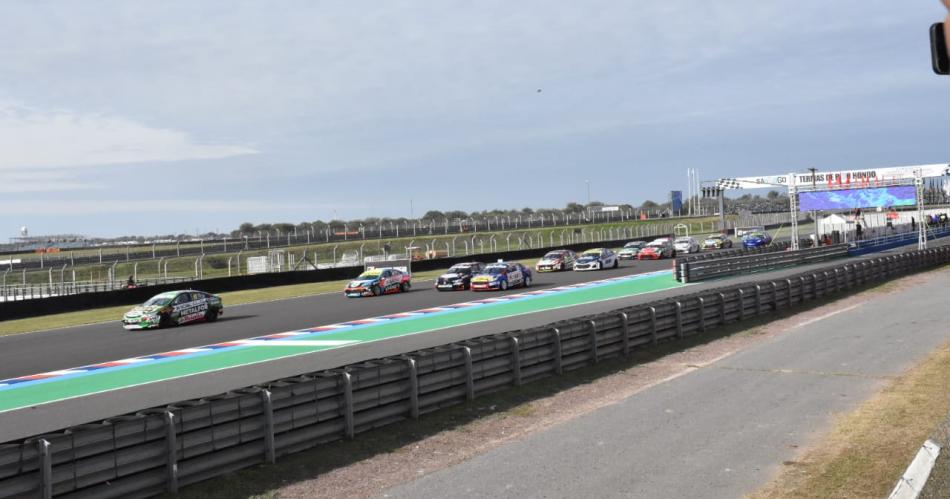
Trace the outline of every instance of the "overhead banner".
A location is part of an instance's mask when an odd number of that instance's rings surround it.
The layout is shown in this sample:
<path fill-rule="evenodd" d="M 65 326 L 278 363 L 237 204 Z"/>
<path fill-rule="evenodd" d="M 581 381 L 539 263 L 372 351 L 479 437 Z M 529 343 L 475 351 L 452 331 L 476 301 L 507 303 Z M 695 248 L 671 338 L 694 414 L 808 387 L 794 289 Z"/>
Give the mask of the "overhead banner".
<path fill-rule="evenodd" d="M 915 178 L 916 172 L 920 171 L 922 177 L 938 177 L 950 175 L 950 163 L 879 168 L 836 171 L 817 171 L 813 177 L 812 173 L 800 173 L 754 177 L 743 177 L 722 179 L 716 180 L 716 186 L 721 189 L 747 189 L 777 187 L 786 187 L 790 185 L 806 185 L 814 183 L 832 184 L 857 187 L 863 185 L 872 186 L 878 182 L 902 180 Z"/>

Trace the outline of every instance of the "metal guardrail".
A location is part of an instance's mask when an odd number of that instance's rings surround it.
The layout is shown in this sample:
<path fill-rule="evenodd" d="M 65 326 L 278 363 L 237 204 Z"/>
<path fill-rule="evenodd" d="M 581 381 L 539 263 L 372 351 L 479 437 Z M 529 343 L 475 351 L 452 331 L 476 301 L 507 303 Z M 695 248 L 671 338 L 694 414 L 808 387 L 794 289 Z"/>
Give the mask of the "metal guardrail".
<path fill-rule="evenodd" d="M 693 255 L 678 256 L 674 261 L 674 273 L 677 280 L 682 281 L 681 270 L 683 263 L 694 262 L 704 260 L 741 256 L 784 251 L 790 247 L 790 243 L 786 242 L 780 242 L 754 248 L 747 248 L 741 247 L 722 250 L 712 253 L 707 252 Z"/>
<path fill-rule="evenodd" d="M 273 463 L 279 457 L 333 441 L 353 438 L 360 433 L 467 401 L 484 394 L 594 364 L 606 358 L 624 356 L 637 347 L 698 334 L 731 322 L 740 321 L 865 285 L 950 262 L 950 246 L 837 265 L 784 278 L 719 288 L 560 322 L 543 327 L 492 335 L 321 372 L 311 373 L 227 393 L 140 412 L 0 446 L 0 499 L 26 496 L 88 498 L 148 496 L 177 491 L 179 487 L 260 463 Z"/>
<path fill-rule="evenodd" d="M 733 275 L 746 272 L 753 272 L 789 266 L 814 263 L 829 259 L 848 256 L 849 252 L 849 244 L 839 244 L 792 251 L 773 251 L 764 253 L 678 262 L 677 277 L 681 282 L 687 283 Z"/>
<path fill-rule="evenodd" d="M 22 285 L 0 285 L 0 302 L 29 300 L 71 295 L 112 291 L 128 289 L 127 281 L 121 280 L 113 281 L 63 282 L 55 282 L 46 284 Z M 195 281 L 194 277 L 160 277 L 152 279 L 143 279 L 135 282 L 135 288 Z"/>

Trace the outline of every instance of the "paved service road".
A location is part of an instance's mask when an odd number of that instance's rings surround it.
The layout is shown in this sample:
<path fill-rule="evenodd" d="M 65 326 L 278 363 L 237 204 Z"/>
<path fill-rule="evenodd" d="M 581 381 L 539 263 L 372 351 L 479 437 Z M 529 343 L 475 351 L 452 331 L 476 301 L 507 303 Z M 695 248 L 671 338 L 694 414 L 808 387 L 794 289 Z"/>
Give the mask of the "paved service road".
<path fill-rule="evenodd" d="M 708 366 L 648 389 L 617 403 L 388 491 L 386 497 L 438 498 L 443 497 L 642 497 L 725 498 L 740 497 L 766 484 L 784 461 L 796 458 L 793 446 L 806 445 L 815 432 L 827 428 L 834 412 L 850 410 L 882 386 L 884 377 L 898 374 L 921 360 L 929 352 L 950 339 L 950 326 L 943 315 L 932 311 L 946 309 L 950 274 L 944 272 L 929 283 L 841 309 L 840 313 L 815 320 Z"/>

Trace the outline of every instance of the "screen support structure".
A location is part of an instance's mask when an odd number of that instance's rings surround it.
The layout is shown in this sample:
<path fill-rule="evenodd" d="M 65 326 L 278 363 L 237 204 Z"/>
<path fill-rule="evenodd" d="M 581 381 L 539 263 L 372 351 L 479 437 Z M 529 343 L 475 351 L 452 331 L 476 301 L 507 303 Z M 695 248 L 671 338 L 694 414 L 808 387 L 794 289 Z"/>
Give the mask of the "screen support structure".
<path fill-rule="evenodd" d="M 790 181 L 788 187 L 791 222 L 791 250 L 800 249 L 800 234 L 798 220 L 798 213 L 800 205 L 799 193 L 803 191 L 818 192 L 841 189 L 830 184 L 828 188 L 821 184 L 799 186 L 796 181 L 795 174 L 791 173 L 789 177 Z M 927 249 L 927 220 L 925 216 L 924 193 L 924 184 L 922 171 L 916 170 L 913 178 L 896 179 L 889 181 L 884 181 L 884 185 L 890 186 L 897 185 L 909 185 L 912 181 L 916 191 L 917 211 L 918 249 Z M 817 216 L 813 216 L 816 227 L 817 232 Z"/>
<path fill-rule="evenodd" d="M 797 187 L 794 173 L 790 173 L 788 177 L 790 180 L 788 187 L 788 192 L 790 212 L 791 230 L 791 237 L 790 246 L 791 250 L 800 250 L 798 219 L 798 212 L 799 208 Z"/>
<path fill-rule="evenodd" d="M 916 170 L 914 180 L 916 189 L 917 197 L 918 242 L 918 250 L 926 249 L 927 245 L 927 218 L 924 211 L 924 200 L 923 187 L 924 183 L 922 173 L 920 170 Z"/>

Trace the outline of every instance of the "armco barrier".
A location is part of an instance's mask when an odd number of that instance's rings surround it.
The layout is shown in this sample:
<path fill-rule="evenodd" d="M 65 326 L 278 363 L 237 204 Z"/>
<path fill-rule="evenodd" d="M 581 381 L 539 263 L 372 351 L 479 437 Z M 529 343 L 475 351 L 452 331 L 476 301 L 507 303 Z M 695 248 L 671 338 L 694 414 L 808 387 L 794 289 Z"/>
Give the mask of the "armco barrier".
<path fill-rule="evenodd" d="M 754 248 L 746 248 L 742 247 L 723 250 L 712 253 L 707 252 L 698 254 L 678 256 L 674 261 L 674 272 L 676 280 L 681 280 L 680 268 L 682 263 L 694 262 L 698 261 L 731 257 L 769 253 L 787 250 L 790 246 L 790 242 L 780 242 Z"/>
<path fill-rule="evenodd" d="M 676 275 L 677 279 L 685 283 L 733 275 L 796 265 L 815 263 L 829 259 L 848 256 L 849 246 L 845 244 L 841 244 L 790 251 L 777 251 L 759 254 L 752 254 L 739 256 L 677 262 Z"/>
<path fill-rule="evenodd" d="M 486 393 L 588 366 L 606 358 L 622 356 L 641 346 L 702 333 L 732 321 L 739 321 L 848 290 L 950 262 L 950 246 L 837 265 L 778 279 L 724 287 L 556 323 L 544 327 L 493 335 L 326 371 L 302 375 L 211 397 L 177 403 L 0 446 L 0 498 L 32 496 L 83 498 L 101 498 L 155 495 L 203 480 L 332 441 L 353 438 L 356 434 L 470 400 Z"/>
<path fill-rule="evenodd" d="M 96 308 L 140 303 L 161 292 L 186 288 L 192 288 L 215 293 L 276 286 L 350 279 L 362 272 L 363 267 L 356 266 L 304 271 L 295 271 L 215 278 L 129 289 L 13 301 L 0 303 L 0 316 L 5 320 Z M 513 260 L 540 257 L 552 248 L 536 248 L 514 251 L 479 254 L 457 257 L 415 261 L 412 265 L 413 272 L 441 269 L 445 269 L 456 263 L 470 261 L 492 262 L 498 259 Z M 564 247 L 577 251 L 601 247 L 611 247 L 632 240 L 650 240 L 654 237 L 575 244 Z"/>

